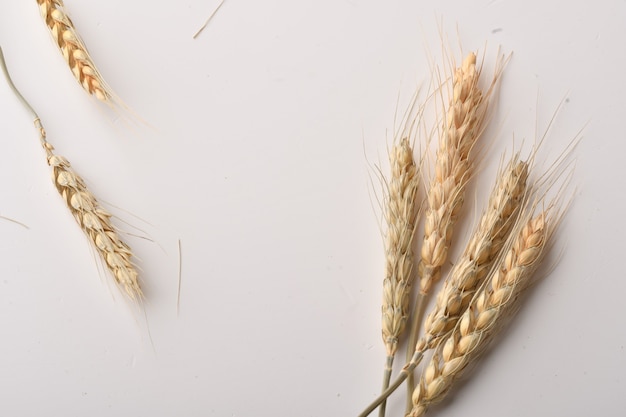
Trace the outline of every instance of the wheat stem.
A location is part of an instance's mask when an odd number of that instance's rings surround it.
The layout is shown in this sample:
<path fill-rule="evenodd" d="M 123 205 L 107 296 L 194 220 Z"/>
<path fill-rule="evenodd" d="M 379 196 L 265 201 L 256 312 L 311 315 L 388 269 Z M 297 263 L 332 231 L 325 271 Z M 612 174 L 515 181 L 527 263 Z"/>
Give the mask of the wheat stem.
<path fill-rule="evenodd" d="M 411 324 L 412 327 L 409 333 L 409 337 L 407 345 L 406 358 L 407 363 L 410 363 L 414 355 L 415 351 L 414 347 L 416 346 L 419 332 L 419 325 L 423 316 L 425 307 L 425 296 L 422 292 L 418 292 L 413 313 Z M 413 372 L 408 374 L 407 381 L 407 387 L 415 387 L 415 376 Z M 407 400 L 406 406 L 409 411 L 412 406 L 410 395 L 407 395 L 406 402 Z"/>
<path fill-rule="evenodd" d="M 388 388 L 392 373 L 395 355 L 387 356 L 384 371 L 383 377 L 382 392 L 383 392 Z M 386 410 L 386 400 L 380 404 L 379 413 L 379 417 L 384 417 Z"/>
<path fill-rule="evenodd" d="M 359 414 L 358 417 L 365 417 L 372 413 L 375 409 L 385 403 L 387 398 L 401 385 L 420 363 L 424 352 L 415 352 L 410 362 L 405 365 L 396 378 L 382 393 Z"/>

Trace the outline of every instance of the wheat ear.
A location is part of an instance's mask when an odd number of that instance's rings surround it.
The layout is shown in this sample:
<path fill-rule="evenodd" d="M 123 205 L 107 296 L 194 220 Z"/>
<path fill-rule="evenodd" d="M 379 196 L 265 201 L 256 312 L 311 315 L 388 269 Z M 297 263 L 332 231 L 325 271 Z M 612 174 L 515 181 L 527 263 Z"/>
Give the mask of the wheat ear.
<path fill-rule="evenodd" d="M 56 44 L 60 50 L 74 76 L 86 92 L 112 107 L 115 100 L 113 92 L 108 86 L 97 69 L 83 41 L 82 41 L 66 11 L 62 0 L 37 0 L 41 14 Z"/>
<path fill-rule="evenodd" d="M 412 146 L 406 137 L 394 145 L 390 154 L 391 178 L 388 184 L 388 193 L 384 209 L 387 231 L 385 248 L 386 256 L 386 274 L 383 284 L 382 323 L 382 335 L 386 350 L 387 356 L 383 380 L 383 392 L 387 387 L 391 376 L 393 361 L 397 351 L 399 337 L 405 328 L 409 313 L 409 300 L 413 278 L 414 255 L 413 250 L 413 241 L 418 214 L 417 194 L 419 186 L 419 171 L 414 159 Z M 380 409 L 381 416 L 384 415 L 384 403 Z"/>
<path fill-rule="evenodd" d="M 407 362 L 412 357 L 417 340 L 424 302 L 432 286 L 440 277 L 441 269 L 447 258 L 454 227 L 464 200 L 464 193 L 467 182 L 472 175 L 473 162 L 471 156 L 478 139 L 483 132 L 490 96 L 502 70 L 497 69 L 489 89 L 485 95 L 478 85 L 480 71 L 476 65 L 476 54 L 469 53 L 460 67 L 456 69 L 453 79 L 452 95 L 446 114 L 446 118 L 439 141 L 435 165 L 435 175 L 431 182 L 427 198 L 428 205 L 425 216 L 424 235 L 421 250 L 421 259 L 418 265 L 420 288 L 413 314 L 409 339 L 409 347 L 406 354 Z M 407 386 L 409 394 L 414 389 L 414 377 L 410 374 Z M 411 403 L 407 402 L 407 411 Z"/>
<path fill-rule="evenodd" d="M 416 346 L 416 352 L 434 348 L 448 332 L 454 328 L 460 316 L 466 309 L 473 296 L 486 277 L 493 262 L 497 258 L 507 239 L 516 221 L 527 192 L 528 164 L 519 160 L 519 155 L 515 155 L 503 171 L 499 173 L 497 182 L 489 198 L 489 202 L 467 246 L 438 293 L 435 306 L 426 319 L 424 326 L 424 334 Z"/>
<path fill-rule="evenodd" d="M 53 168 L 53 180 L 56 188 L 79 225 L 103 260 L 117 283 L 133 301 L 138 301 L 143 297 L 138 280 L 138 273 L 131 260 L 133 256 L 131 249 L 121 238 L 117 230 L 111 223 L 111 215 L 98 202 L 95 197 L 88 189 L 83 180 L 73 169 L 66 158 L 53 154 L 54 147 L 46 141 L 45 131 L 38 118 L 34 124 L 39 129 L 41 142 L 46 152 L 48 165 Z"/>
<path fill-rule="evenodd" d="M 121 240 L 118 232 L 111 222 L 111 215 L 100 205 L 95 197 L 87 188 L 84 181 L 72 168 L 69 163 L 64 157 L 53 154 L 54 147 L 46 140 L 46 133 L 37 114 L 24 98 L 14 85 L 7 70 L 3 54 L 0 47 L 0 62 L 4 73 L 11 88 L 20 100 L 32 114 L 34 118 L 34 123 L 40 135 L 40 141 L 46 153 L 48 166 L 52 167 L 54 184 L 65 203 L 83 231 L 89 239 L 95 251 L 99 254 L 118 285 L 122 288 L 132 301 L 141 301 L 142 293 L 138 280 L 138 273 L 132 262 L 132 252 L 129 246 Z"/>
<path fill-rule="evenodd" d="M 423 373 L 419 384 L 412 395 L 413 407 L 408 417 L 418 417 L 424 415 L 429 406 L 443 400 L 453 383 L 470 363 L 474 362 L 487 346 L 500 327 L 502 319 L 508 316 L 513 310 L 519 297 L 532 281 L 532 276 L 543 256 L 558 220 L 543 211 L 539 215 L 528 221 L 512 235 L 514 241 L 486 283 L 477 293 L 448 338 L 438 347 Z"/>
<path fill-rule="evenodd" d="M 500 253 L 517 219 L 524 199 L 527 193 L 528 164 L 515 155 L 501 172 L 489 198 L 488 207 L 484 212 L 472 237 L 461 257 L 451 272 L 438 295 L 436 304 L 425 323 L 425 334 L 416 345 L 414 353 L 394 382 L 391 390 L 384 391 L 383 395 L 389 395 L 410 375 L 420 362 L 426 350 L 434 348 L 454 327 L 460 316 L 466 309 L 474 294 L 482 283 L 494 261 Z M 383 400 L 379 397 L 370 407 L 376 407 Z"/>
<path fill-rule="evenodd" d="M 463 192 L 471 173 L 470 154 L 482 129 L 482 122 L 486 113 L 482 93 L 478 86 L 479 72 L 476 67 L 476 57 L 474 53 L 470 53 L 455 73 L 453 83 L 453 95 L 450 102 L 436 157 L 435 175 L 428 192 L 428 206 L 425 217 L 425 229 L 420 262 L 418 268 L 420 279 L 420 292 L 424 294 L 428 293 L 432 285 L 439 277 L 441 267 L 447 258 L 453 227 L 463 202 Z"/>

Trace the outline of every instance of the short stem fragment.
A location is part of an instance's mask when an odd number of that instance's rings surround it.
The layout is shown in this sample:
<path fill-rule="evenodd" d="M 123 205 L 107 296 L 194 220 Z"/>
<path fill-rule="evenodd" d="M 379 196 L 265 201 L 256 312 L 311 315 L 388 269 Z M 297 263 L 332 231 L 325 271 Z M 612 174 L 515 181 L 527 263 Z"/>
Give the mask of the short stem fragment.
<path fill-rule="evenodd" d="M 389 386 L 390 381 L 392 372 L 395 355 L 389 355 L 386 359 L 386 365 L 384 371 L 382 389 L 383 393 Z M 385 415 L 386 403 L 386 399 L 380 404 L 379 413 L 379 417 L 384 417 Z"/>
<path fill-rule="evenodd" d="M 426 302 L 425 304 L 426 295 L 419 291 L 416 301 L 414 311 L 412 318 L 407 348 L 407 352 L 406 357 L 407 363 L 411 362 L 416 351 L 416 347 L 420 328 L 420 324 L 422 320 Z M 407 378 L 407 413 L 412 407 L 411 396 L 415 386 L 414 372 L 410 372 Z"/>

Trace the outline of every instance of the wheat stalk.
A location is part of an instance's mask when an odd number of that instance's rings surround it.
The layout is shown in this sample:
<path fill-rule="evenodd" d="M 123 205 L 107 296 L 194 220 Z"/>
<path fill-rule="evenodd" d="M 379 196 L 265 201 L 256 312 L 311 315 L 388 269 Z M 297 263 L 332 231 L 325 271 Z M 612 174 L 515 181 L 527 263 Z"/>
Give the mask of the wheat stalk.
<path fill-rule="evenodd" d="M 382 335 L 386 350 L 387 356 L 383 380 L 383 392 L 387 387 L 391 376 L 393 361 L 398 348 L 398 342 L 400 335 L 404 331 L 409 314 L 409 301 L 413 279 L 413 267 L 414 263 L 413 242 L 418 214 L 417 194 L 419 186 L 419 170 L 414 160 L 412 147 L 407 138 L 402 138 L 400 142 L 394 145 L 390 154 L 391 178 L 388 184 L 388 193 L 384 209 L 387 231 L 385 247 L 386 257 L 386 274 L 383 284 L 382 323 Z M 379 411 L 384 416 L 384 403 Z"/>
<path fill-rule="evenodd" d="M 99 100 L 112 106 L 115 99 L 113 92 L 104 80 L 94 63 L 84 43 L 76 30 L 72 21 L 66 12 L 64 4 L 62 0 L 37 0 L 41 14 L 56 44 L 60 50 L 74 76 L 85 91 Z"/>
<path fill-rule="evenodd" d="M 117 230 L 111 222 L 111 215 L 99 203 L 95 197 L 87 188 L 84 181 L 73 169 L 68 161 L 64 157 L 54 154 L 54 147 L 46 140 L 46 133 L 37 114 L 20 93 L 14 85 L 7 70 L 1 48 L 0 49 L 0 63 L 8 83 L 13 91 L 34 117 L 34 123 L 40 135 L 40 142 L 46 153 L 48 165 L 52 168 L 54 185 L 77 222 L 89 239 L 94 249 L 100 256 L 116 282 L 125 292 L 132 301 L 139 301 L 143 298 L 138 279 L 138 273 L 132 262 L 132 252 L 129 246 L 122 241 Z"/>
<path fill-rule="evenodd" d="M 519 297 L 532 281 L 533 274 L 546 252 L 546 248 L 559 220 L 550 214 L 549 210 L 544 210 L 537 216 L 523 223 L 512 236 L 513 242 L 486 283 L 477 293 L 448 338 L 438 347 L 423 373 L 418 386 L 412 395 L 413 407 L 408 417 L 418 417 L 424 415 L 429 406 L 443 400 L 453 383 L 467 366 L 478 358 L 501 326 L 501 321 L 512 312 L 517 303 Z"/>

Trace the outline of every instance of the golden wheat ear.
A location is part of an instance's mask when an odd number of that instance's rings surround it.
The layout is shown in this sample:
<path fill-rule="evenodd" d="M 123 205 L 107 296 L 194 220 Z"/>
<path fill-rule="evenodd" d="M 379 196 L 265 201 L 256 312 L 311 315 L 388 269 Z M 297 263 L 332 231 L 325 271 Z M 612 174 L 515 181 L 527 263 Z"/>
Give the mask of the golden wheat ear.
<path fill-rule="evenodd" d="M 529 163 L 519 160 L 519 154 L 515 154 L 498 174 L 498 179 L 490 195 L 488 205 L 481 217 L 464 251 L 450 272 L 437 296 L 435 306 L 427 317 L 424 326 L 424 334 L 415 347 L 416 351 L 422 353 L 437 346 L 442 339 L 454 328 L 460 317 L 467 308 L 476 291 L 480 288 L 493 264 L 500 254 L 512 229 L 516 223 L 527 194 L 527 182 L 529 171 Z"/>
<path fill-rule="evenodd" d="M 510 245 L 484 284 L 474 297 L 450 335 L 438 347 L 424 371 L 412 397 L 413 405 L 408 417 L 422 417 L 430 406 L 443 400 L 454 383 L 468 366 L 476 361 L 502 327 L 501 322 L 508 317 L 517 305 L 519 298 L 533 280 L 533 275 L 544 256 L 551 243 L 551 238 L 558 223 L 560 214 L 554 215 L 556 210 L 544 210 L 532 217 L 532 208 L 525 215 L 525 221 L 521 222 L 511 236 Z"/>
<path fill-rule="evenodd" d="M 480 89 L 479 84 L 482 69 L 477 63 L 476 55 L 471 51 L 465 58 L 461 65 L 455 69 L 452 79 L 451 94 L 440 134 L 435 163 L 435 174 L 430 183 L 427 198 L 427 207 L 425 212 L 424 235 L 420 252 L 421 258 L 417 267 L 420 289 L 415 305 L 409 336 L 409 344 L 406 354 L 407 362 L 411 359 L 418 336 L 423 307 L 435 282 L 439 280 L 442 267 L 447 260 L 455 225 L 464 202 L 465 190 L 469 180 L 474 174 L 477 143 L 485 129 L 488 119 L 490 103 L 501 75 L 505 61 L 503 56 L 498 57 L 497 65 L 487 90 Z M 412 393 L 415 381 L 411 374 L 406 388 Z M 411 406 L 407 402 L 407 411 Z"/>
<path fill-rule="evenodd" d="M 391 176 L 387 183 L 386 198 L 384 202 L 384 215 L 386 223 L 385 256 L 386 260 L 385 277 L 383 283 L 382 322 L 382 335 L 387 355 L 383 381 L 383 392 L 387 387 L 391 376 L 393 363 L 398 347 L 399 339 L 405 328 L 409 316 L 410 298 L 413 279 L 413 268 L 414 262 L 413 243 L 419 212 L 419 205 L 417 195 L 420 183 L 419 176 L 419 168 L 414 159 L 412 146 L 408 138 L 402 138 L 399 142 L 394 144 L 390 154 Z M 379 415 L 384 416 L 386 404 L 382 403 Z"/>
<path fill-rule="evenodd" d="M 84 181 L 73 169 L 67 159 L 54 153 L 54 147 L 47 141 L 45 130 L 37 114 L 20 93 L 13 83 L 7 70 L 3 54 L 0 47 L 0 63 L 5 76 L 12 90 L 33 116 L 35 126 L 39 132 L 41 144 L 46 153 L 48 165 L 52 168 L 53 180 L 55 186 L 73 216 L 87 237 L 94 250 L 98 253 L 117 284 L 132 301 L 140 302 L 143 297 L 138 278 L 138 272 L 132 261 L 133 255 L 132 250 L 121 238 L 117 230 L 111 221 L 111 215 L 100 204 L 94 195 L 89 191 Z"/>
<path fill-rule="evenodd" d="M 86 93 L 117 111 L 124 110 L 139 121 L 146 123 L 137 115 L 117 96 L 106 82 L 97 68 L 85 44 L 76 29 L 66 10 L 62 0 L 37 0 L 41 15 L 52 36 L 53 40 L 63 56 L 73 75 Z"/>

